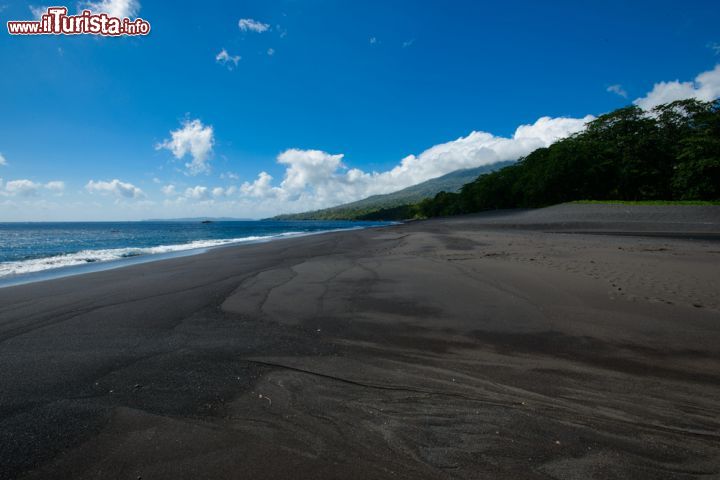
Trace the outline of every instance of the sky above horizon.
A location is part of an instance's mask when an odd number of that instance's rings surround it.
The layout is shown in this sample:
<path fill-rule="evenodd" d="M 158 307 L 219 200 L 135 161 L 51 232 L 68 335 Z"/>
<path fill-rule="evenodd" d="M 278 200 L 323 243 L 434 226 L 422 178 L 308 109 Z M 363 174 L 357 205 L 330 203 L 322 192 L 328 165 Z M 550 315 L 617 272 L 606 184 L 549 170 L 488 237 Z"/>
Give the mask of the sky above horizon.
<path fill-rule="evenodd" d="M 643 1 L 551 2 L 519 1 L 309 1 L 293 0 L 190 3 L 141 0 L 103 0 L 64 4 L 72 14 L 83 8 L 149 20 L 153 30 L 147 37 L 110 38 L 90 36 L 10 36 L 4 26 L 0 42 L 0 221 L 126 220 L 205 216 L 257 218 L 324 207 L 400 189 L 457 169 L 516 159 L 581 129 L 594 116 L 634 103 L 644 108 L 681 98 L 713 99 L 720 97 L 720 32 L 716 24 L 720 8 L 717 1 Z M 46 4 L 0 0 L 1 21 L 32 19 Z"/>

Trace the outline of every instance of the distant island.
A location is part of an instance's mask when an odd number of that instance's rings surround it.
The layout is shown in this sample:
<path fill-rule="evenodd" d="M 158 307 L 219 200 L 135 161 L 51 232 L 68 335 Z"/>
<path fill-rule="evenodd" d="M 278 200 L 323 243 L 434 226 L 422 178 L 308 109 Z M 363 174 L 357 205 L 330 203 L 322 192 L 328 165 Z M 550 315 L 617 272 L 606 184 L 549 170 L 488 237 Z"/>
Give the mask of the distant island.
<path fill-rule="evenodd" d="M 217 222 L 240 221 L 254 221 L 257 219 L 245 218 L 221 217 L 184 217 L 182 218 L 160 219 L 146 219 L 141 221 L 146 222 L 193 222 L 210 223 Z"/>

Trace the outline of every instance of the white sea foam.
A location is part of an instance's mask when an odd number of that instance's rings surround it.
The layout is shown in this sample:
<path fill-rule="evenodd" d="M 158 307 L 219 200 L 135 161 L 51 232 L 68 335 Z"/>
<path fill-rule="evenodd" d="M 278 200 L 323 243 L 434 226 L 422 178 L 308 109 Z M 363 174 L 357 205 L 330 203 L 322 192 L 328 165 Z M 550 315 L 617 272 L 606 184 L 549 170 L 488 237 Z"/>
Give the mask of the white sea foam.
<path fill-rule="evenodd" d="M 52 269 L 105 262 L 149 255 L 169 253 L 198 249 L 203 249 L 232 244 L 266 240 L 283 237 L 299 235 L 303 232 L 286 232 L 281 234 L 262 236 L 251 236 L 239 238 L 199 240 L 183 244 L 169 245 L 162 245 L 153 247 L 137 248 L 126 248 L 91 250 L 87 250 L 61 255 L 18 261 L 0 262 L 0 278 L 17 275 L 39 272 Z"/>

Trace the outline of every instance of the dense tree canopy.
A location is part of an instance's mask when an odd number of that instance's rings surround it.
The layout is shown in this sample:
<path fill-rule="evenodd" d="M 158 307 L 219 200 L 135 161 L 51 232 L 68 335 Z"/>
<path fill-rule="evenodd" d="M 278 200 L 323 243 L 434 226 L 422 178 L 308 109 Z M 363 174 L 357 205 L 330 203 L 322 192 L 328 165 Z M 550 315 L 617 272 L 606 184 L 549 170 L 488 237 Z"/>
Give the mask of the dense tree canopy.
<path fill-rule="evenodd" d="M 584 131 L 533 152 L 516 163 L 495 172 L 483 175 L 463 187 L 459 193 L 442 192 L 410 209 L 420 216 L 440 216 L 502 208 L 537 207 L 577 200 L 720 200 L 720 101 L 702 102 L 695 100 L 683 100 L 656 107 L 652 112 L 646 112 L 636 106 L 629 106 L 601 116 L 590 123 Z"/>

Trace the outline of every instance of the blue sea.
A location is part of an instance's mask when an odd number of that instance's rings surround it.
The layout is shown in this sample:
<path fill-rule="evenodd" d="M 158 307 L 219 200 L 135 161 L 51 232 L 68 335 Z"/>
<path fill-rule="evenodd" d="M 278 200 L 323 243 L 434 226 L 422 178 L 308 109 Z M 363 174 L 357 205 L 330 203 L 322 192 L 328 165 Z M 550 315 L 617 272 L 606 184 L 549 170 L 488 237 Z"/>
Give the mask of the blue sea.
<path fill-rule="evenodd" d="M 302 221 L 215 221 L 207 224 L 197 221 L 144 221 L 140 222 L 43 223 L 0 223 L 0 286 L 20 283 L 70 274 L 109 268 L 158 259 L 200 253 L 210 248 L 233 244 L 268 241 L 283 238 L 339 230 L 363 228 L 386 225 L 382 222 Z"/>

